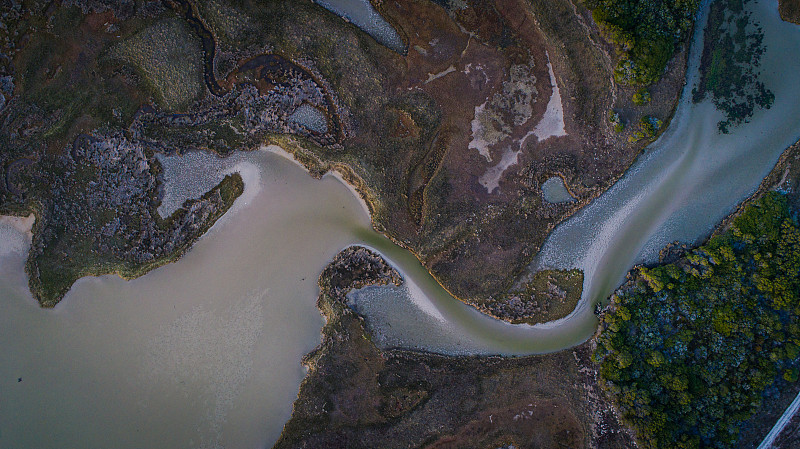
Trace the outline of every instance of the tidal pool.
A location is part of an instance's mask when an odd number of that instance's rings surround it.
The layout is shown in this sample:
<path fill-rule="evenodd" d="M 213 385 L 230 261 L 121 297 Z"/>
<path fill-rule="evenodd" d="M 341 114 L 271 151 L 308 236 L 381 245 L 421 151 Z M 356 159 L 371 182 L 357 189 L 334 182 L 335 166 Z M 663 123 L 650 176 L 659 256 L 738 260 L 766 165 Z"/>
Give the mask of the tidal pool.
<path fill-rule="evenodd" d="M 548 203 L 562 203 L 576 201 L 569 192 L 562 178 L 558 176 L 548 178 L 541 186 L 543 197 Z"/>
<path fill-rule="evenodd" d="M 306 103 L 305 103 L 296 108 L 296 109 L 292 114 L 287 117 L 288 121 L 296 123 L 305 127 L 312 131 L 319 133 L 325 133 L 328 131 L 327 118 L 321 111 Z"/>

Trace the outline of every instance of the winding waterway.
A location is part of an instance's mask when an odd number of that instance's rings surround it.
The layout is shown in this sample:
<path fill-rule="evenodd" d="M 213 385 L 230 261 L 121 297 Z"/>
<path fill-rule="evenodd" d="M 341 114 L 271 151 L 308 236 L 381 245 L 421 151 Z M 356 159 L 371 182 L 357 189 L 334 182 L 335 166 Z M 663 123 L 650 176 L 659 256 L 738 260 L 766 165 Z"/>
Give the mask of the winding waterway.
<path fill-rule="evenodd" d="M 730 135 L 718 135 L 716 124 L 720 116 L 709 102 L 693 105 L 685 94 L 668 130 L 612 189 L 553 231 L 536 263 L 536 267 L 581 268 L 586 272 L 583 298 L 575 312 L 565 319 L 536 326 L 512 325 L 489 318 L 447 295 L 412 255 L 373 231 L 364 207 L 348 187 L 333 177 L 314 180 L 282 155 L 264 151 L 235 155 L 225 160 L 202 154 L 161 159 L 165 174 L 164 213 L 208 188 L 232 170 L 242 173 L 247 187 L 232 209 L 180 260 L 131 282 L 108 276 L 81 279 L 54 310 L 42 310 L 31 297 L 23 270 L 30 238 L 0 219 L 0 447 L 168 448 L 183 447 L 265 447 L 274 442 L 289 414 L 305 371 L 298 361 L 318 343 L 322 321 L 315 305 L 318 272 L 341 249 L 352 244 L 365 244 L 383 253 L 403 274 L 406 281 L 402 287 L 368 288 L 350 294 L 353 306 L 366 315 L 381 345 L 419 348 L 437 352 L 524 354 L 559 350 L 585 341 L 597 328 L 591 305 L 609 295 L 634 263 L 653 259 L 663 245 L 675 240 L 690 242 L 700 239 L 758 185 L 784 149 L 798 138 L 800 127 L 800 28 L 780 21 L 774 1 L 749 4 L 765 30 L 764 81 L 777 97 L 771 110 L 757 112 L 751 123 L 733 129 Z M 696 80 L 699 38 L 695 35 L 686 92 Z"/>
<path fill-rule="evenodd" d="M 435 291 L 427 290 L 427 308 L 446 310 L 445 319 L 449 327 L 463 333 L 457 345 L 426 336 L 445 333 L 438 329 L 428 329 L 425 323 L 432 322 L 420 308 L 415 309 L 393 304 L 426 302 L 412 289 L 398 289 L 403 301 L 397 301 L 397 288 L 370 288 L 350 295 L 355 308 L 365 315 L 384 346 L 417 347 L 439 352 L 521 354 L 553 351 L 584 342 L 595 332 L 597 321 L 593 313 L 595 303 L 606 300 L 634 264 L 657 260 L 659 251 L 667 244 L 676 241 L 691 243 L 704 239 L 716 225 L 755 189 L 772 168 L 782 152 L 800 138 L 800 83 L 797 78 L 800 68 L 800 27 L 781 21 L 777 11 L 777 2 L 762 1 L 748 3 L 753 19 L 764 27 L 766 51 L 762 59 L 762 80 L 775 94 L 775 102 L 769 110 L 756 111 L 751 122 L 732 129 L 730 134 L 720 134 L 716 126 L 722 115 L 709 100 L 694 105 L 691 100 L 691 91 L 698 79 L 699 61 L 703 43 L 702 26 L 698 26 L 693 37 L 686 86 L 670 126 L 656 142 L 648 147 L 620 181 L 577 214 L 557 227 L 546 241 L 531 270 L 547 268 L 567 269 L 578 268 L 584 271 L 584 292 L 576 310 L 563 319 L 534 326 L 502 326 L 475 317 Z M 705 24 L 709 2 L 705 2 L 697 23 Z"/>

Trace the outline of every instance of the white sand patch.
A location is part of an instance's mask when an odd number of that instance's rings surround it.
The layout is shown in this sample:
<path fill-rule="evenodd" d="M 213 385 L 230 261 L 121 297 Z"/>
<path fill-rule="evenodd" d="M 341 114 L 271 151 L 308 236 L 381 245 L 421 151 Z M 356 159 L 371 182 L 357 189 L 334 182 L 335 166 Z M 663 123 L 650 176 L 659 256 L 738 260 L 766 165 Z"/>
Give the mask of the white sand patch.
<path fill-rule="evenodd" d="M 259 147 L 259 151 L 263 151 L 272 153 L 280 156 L 290 161 L 307 173 L 309 173 L 308 169 L 301 163 L 297 161 L 293 154 L 287 151 L 283 148 L 277 145 L 267 145 Z"/>
<path fill-rule="evenodd" d="M 27 217 L 8 216 L 0 215 L 0 257 L 16 254 L 23 254 L 29 246 L 32 239 L 32 228 L 36 217 L 32 214 Z"/>
<path fill-rule="evenodd" d="M 547 54 L 548 61 L 547 63 L 553 92 L 548 102 L 544 116 L 536 126 L 532 132 L 537 137 L 539 141 L 543 141 L 550 137 L 566 136 L 563 107 L 559 89 L 552 66 Z M 520 141 L 521 146 L 531 132 Z"/>
<path fill-rule="evenodd" d="M 456 70 L 455 66 L 452 65 L 443 71 L 436 74 L 429 73 L 428 79 L 423 84 L 427 84 L 435 80 L 445 76 L 450 73 L 455 72 Z"/>
<path fill-rule="evenodd" d="M 358 201 L 366 215 L 371 217 L 370 210 L 366 202 L 362 197 L 360 193 L 356 190 L 354 186 L 347 182 L 341 174 L 341 173 L 332 170 L 325 174 L 325 177 L 329 176 L 336 179 L 344 185 L 352 194 Z"/>
<path fill-rule="evenodd" d="M 242 194 L 237 198 L 227 212 L 220 217 L 206 234 L 209 235 L 214 232 L 227 222 L 240 211 L 248 207 L 254 200 L 262 190 L 262 170 L 254 162 L 246 161 L 242 161 L 229 168 L 223 170 L 222 175 L 223 177 L 229 174 L 239 173 L 243 181 L 244 187 Z"/>
<path fill-rule="evenodd" d="M 486 159 L 488 163 L 492 161 L 489 149 L 490 142 L 485 139 L 486 130 L 481 120 L 484 114 L 487 102 L 484 103 L 476 107 L 474 117 L 471 123 L 472 138 L 468 146 L 469 149 L 477 149 L 481 155 L 483 155 Z"/>
<path fill-rule="evenodd" d="M 326 173 L 324 177 L 330 176 L 336 179 L 344 185 L 353 195 L 358 201 L 367 216 L 371 216 L 369 208 L 366 202 L 362 197 L 360 193 L 356 190 L 354 186 L 347 182 L 341 174 L 335 170 L 331 170 Z M 274 145 L 270 145 L 268 146 L 262 146 L 259 150 L 270 152 L 283 157 L 291 161 L 295 164 L 303 169 L 308 174 L 308 169 L 296 160 L 293 154 L 288 152 L 280 146 Z"/>
<path fill-rule="evenodd" d="M 528 64 L 517 64 L 510 67 L 507 80 L 503 81 L 501 89 L 488 97 L 484 103 L 476 107 L 473 119 L 471 123 L 471 139 L 468 149 L 476 149 L 486 158 L 488 162 L 492 162 L 490 147 L 498 144 L 512 135 L 514 128 L 524 125 L 532 118 L 534 102 L 538 93 L 535 87 L 536 78 L 532 75 L 533 61 Z M 468 76 L 473 67 L 467 66 L 464 71 Z"/>
<path fill-rule="evenodd" d="M 403 280 L 402 288 L 406 290 L 410 301 L 414 306 L 426 315 L 442 323 L 448 323 L 448 321 L 422 289 L 419 285 L 414 282 L 410 276 L 395 263 L 391 260 L 387 254 L 369 245 L 361 244 L 364 247 L 378 254 L 390 265 L 398 272 Z"/>
<path fill-rule="evenodd" d="M 448 323 L 448 321 L 441 313 L 433 302 L 428 297 L 417 284 L 411 281 L 409 277 L 403 276 L 406 280 L 405 284 L 408 290 L 409 297 L 412 303 L 421 311 L 432 318 L 442 323 Z"/>
<path fill-rule="evenodd" d="M 479 179 L 479 183 L 485 187 L 490 194 L 499 187 L 499 182 L 504 172 L 510 167 L 518 162 L 518 157 L 521 151 L 515 151 L 508 147 L 504 152 L 500 160 L 496 165 L 489 168 L 487 170 Z"/>

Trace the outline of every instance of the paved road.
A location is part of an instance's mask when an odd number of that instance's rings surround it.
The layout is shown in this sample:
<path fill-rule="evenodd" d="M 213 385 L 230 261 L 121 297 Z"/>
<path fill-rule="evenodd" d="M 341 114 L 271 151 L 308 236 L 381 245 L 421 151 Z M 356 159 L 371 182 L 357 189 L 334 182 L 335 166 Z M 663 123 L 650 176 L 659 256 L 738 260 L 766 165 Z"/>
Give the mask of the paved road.
<path fill-rule="evenodd" d="M 757 449 L 769 449 L 773 447 L 773 443 L 793 417 L 800 407 L 800 393 L 799 393 L 763 440 Z"/>

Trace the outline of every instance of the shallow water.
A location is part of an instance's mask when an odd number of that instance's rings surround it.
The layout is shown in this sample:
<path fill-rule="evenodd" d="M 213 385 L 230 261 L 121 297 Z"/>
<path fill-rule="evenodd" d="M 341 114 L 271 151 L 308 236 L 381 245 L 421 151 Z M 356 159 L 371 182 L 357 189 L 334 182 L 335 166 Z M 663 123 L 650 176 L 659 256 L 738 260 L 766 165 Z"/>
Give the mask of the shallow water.
<path fill-rule="evenodd" d="M 800 84 L 796 76 L 800 71 L 800 27 L 781 21 L 777 11 L 777 2 L 761 1 L 746 5 L 764 28 L 766 51 L 762 60 L 762 80 L 775 94 L 775 102 L 769 110 L 756 111 L 751 122 L 734 128 L 727 135 L 717 132 L 717 123 L 723 115 L 708 101 L 692 105 L 690 92 L 697 79 L 698 48 L 694 48 L 686 87 L 675 117 L 663 136 L 646 150 L 621 180 L 582 211 L 558 227 L 547 240 L 537 261 L 539 267 L 581 268 L 585 274 L 583 308 L 606 298 L 623 279 L 630 267 L 637 263 L 657 261 L 660 249 L 672 242 L 695 243 L 707 237 L 715 225 L 734 210 L 739 203 L 755 190 L 772 168 L 782 152 L 800 138 Z M 695 38 L 695 47 L 701 39 Z"/>
<path fill-rule="evenodd" d="M 541 186 L 543 197 L 548 203 L 562 203 L 576 201 L 568 191 L 562 178 L 558 176 L 553 177 L 549 178 Z"/>
<path fill-rule="evenodd" d="M 402 39 L 398 33 L 374 8 L 369 0 L 312 0 L 321 6 L 351 22 L 386 47 L 399 53 L 405 53 L 405 45 Z"/>
<path fill-rule="evenodd" d="M 288 121 L 296 123 L 305 127 L 312 131 L 322 134 L 328 132 L 327 117 L 320 110 L 308 104 L 304 103 L 298 107 L 292 114 L 287 117 Z"/>
<path fill-rule="evenodd" d="M 276 155 L 257 151 L 228 167 L 244 172 L 246 191 L 233 208 L 181 260 L 128 283 L 113 275 L 81 279 L 54 310 L 42 310 L 30 295 L 23 268 L 29 242 L 18 232 L 13 240 L 4 237 L 15 234 L 11 226 L 0 224 L 0 312 L 0 447 L 60 448 L 65 447 L 97 448 L 264 447 L 273 443 L 291 413 L 291 406 L 305 372 L 299 360 L 318 344 L 322 320 L 314 302 L 318 292 L 316 280 L 322 266 L 345 246 L 358 239 L 353 231 L 370 226 L 359 202 L 337 179 L 314 180 L 292 163 Z M 169 184 L 174 187 L 195 179 L 190 157 L 185 164 L 175 164 L 173 159 L 164 164 L 168 175 L 187 168 Z M 196 157 L 195 161 L 212 167 L 215 163 Z"/>

